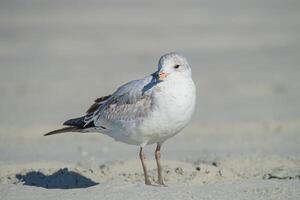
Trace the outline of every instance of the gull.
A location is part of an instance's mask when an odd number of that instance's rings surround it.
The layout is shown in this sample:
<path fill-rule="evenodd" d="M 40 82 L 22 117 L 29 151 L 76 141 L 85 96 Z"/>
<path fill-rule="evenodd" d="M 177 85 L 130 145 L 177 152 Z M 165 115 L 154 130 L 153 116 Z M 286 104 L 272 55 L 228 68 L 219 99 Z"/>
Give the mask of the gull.
<path fill-rule="evenodd" d="M 180 132 L 190 121 L 195 109 L 196 97 L 196 89 L 192 77 L 191 69 L 185 57 L 177 53 L 172 52 L 164 55 L 159 59 L 157 71 L 141 79 L 131 81 L 119 87 L 115 92 L 110 95 L 104 96 L 95 100 L 94 104 L 89 108 L 84 116 L 68 120 L 62 124 L 68 126 L 63 128 L 49 132 L 44 136 L 68 132 L 100 132 L 113 138 L 117 141 L 133 145 L 137 145 L 140 148 L 139 155 L 143 169 L 146 186 L 152 184 L 149 177 L 145 161 L 146 158 L 143 150 L 146 145 L 156 144 L 155 156 L 157 167 L 157 175 L 158 173 L 157 183 L 165 186 L 162 174 L 162 167 L 160 161 L 161 154 L 160 152 L 162 144 L 168 139 Z"/>

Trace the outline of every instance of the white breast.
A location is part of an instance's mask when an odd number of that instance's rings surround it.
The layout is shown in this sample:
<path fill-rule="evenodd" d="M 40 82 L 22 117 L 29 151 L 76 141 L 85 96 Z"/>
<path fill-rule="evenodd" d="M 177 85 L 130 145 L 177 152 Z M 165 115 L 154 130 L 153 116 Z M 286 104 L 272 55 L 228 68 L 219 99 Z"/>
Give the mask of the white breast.
<path fill-rule="evenodd" d="M 142 123 L 139 128 L 139 132 L 143 135 L 145 140 L 148 140 L 147 144 L 162 142 L 168 138 L 176 134 L 186 126 L 190 120 L 194 111 L 195 107 L 196 96 L 196 92 L 194 84 L 191 78 L 183 78 L 180 79 L 165 81 L 157 85 L 153 93 L 153 100 L 152 113 L 150 117 Z"/>

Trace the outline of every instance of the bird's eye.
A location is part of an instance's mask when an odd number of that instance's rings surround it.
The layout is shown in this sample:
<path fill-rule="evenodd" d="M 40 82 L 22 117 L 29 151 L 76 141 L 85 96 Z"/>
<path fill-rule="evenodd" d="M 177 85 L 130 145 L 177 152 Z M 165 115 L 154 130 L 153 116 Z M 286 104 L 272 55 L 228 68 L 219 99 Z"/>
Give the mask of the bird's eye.
<path fill-rule="evenodd" d="M 174 68 L 177 69 L 181 66 L 179 65 L 175 65 Z"/>

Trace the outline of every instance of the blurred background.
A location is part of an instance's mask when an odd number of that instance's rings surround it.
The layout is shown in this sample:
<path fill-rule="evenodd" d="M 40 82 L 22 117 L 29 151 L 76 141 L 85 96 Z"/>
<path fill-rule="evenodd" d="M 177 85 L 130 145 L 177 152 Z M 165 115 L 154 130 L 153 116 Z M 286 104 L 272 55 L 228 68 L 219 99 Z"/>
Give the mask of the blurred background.
<path fill-rule="evenodd" d="M 59 127 L 64 120 L 82 115 L 95 98 L 112 93 L 120 85 L 130 80 L 140 78 L 155 71 L 159 57 L 163 54 L 172 51 L 177 51 L 186 56 L 193 70 L 193 77 L 197 87 L 197 109 L 191 125 L 176 138 L 171 139 L 168 145 L 173 147 L 165 151 L 169 158 L 187 159 L 187 154 L 196 157 L 211 152 L 217 155 L 248 152 L 299 155 L 300 102 L 300 0 L 250 0 L 246 1 L 236 0 L 217 1 L 213 0 L 164 1 L 112 0 L 103 1 L 93 0 L 78 1 L 70 0 L 26 0 L 0 0 L 0 162 L 11 162 L 46 159 L 61 160 L 83 160 L 73 150 L 80 152 L 82 156 L 91 155 L 88 159 L 112 159 L 128 152 L 135 152 L 137 148 L 114 142 L 110 138 L 97 134 L 85 136 L 77 134 L 43 138 L 42 134 Z M 135 153 L 129 155 L 135 157 Z"/>

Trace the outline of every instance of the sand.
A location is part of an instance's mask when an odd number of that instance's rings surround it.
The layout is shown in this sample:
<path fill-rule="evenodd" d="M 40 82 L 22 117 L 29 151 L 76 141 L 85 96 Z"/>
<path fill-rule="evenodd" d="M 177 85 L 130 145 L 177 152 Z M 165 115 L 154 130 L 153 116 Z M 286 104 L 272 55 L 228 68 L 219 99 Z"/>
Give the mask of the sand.
<path fill-rule="evenodd" d="M 236 0 L 222 1 L 185 1 L 141 2 L 136 0 L 124 1 L 39 1 L 31 0 L 27 1 L 0 1 L 0 178 L 0 200 L 33 199 L 172 199 L 300 199 L 300 56 L 300 5 L 298 1 L 289 0 L 285 1 L 240 1 Z M 138 159 L 138 147 L 122 144 L 102 134 L 67 134 L 43 138 L 44 133 L 60 127 L 63 120 L 82 115 L 95 98 L 109 94 L 121 84 L 153 72 L 160 54 L 175 50 L 181 52 L 187 57 L 193 70 L 193 75 L 197 88 L 197 108 L 191 124 L 178 135 L 162 145 L 162 164 L 167 187 L 144 186 L 141 164 Z M 146 153 L 151 177 L 155 182 L 156 176 L 154 154 L 155 146 L 147 146 Z"/>
<path fill-rule="evenodd" d="M 51 138 L 39 137 L 25 139 L 21 142 L 16 142 L 16 138 L 6 140 L 6 144 L 1 143 L 1 150 L 5 155 L 1 154 L 0 177 L 0 189 L 1 199 L 80 199 L 84 198 L 91 199 L 122 199 L 126 198 L 135 199 L 164 199 L 168 198 L 177 199 L 298 199 L 300 192 L 300 160 L 297 156 L 299 150 L 298 146 L 297 135 L 292 134 L 292 129 L 286 131 L 283 138 L 275 131 L 258 134 L 252 134 L 250 138 L 247 132 L 241 129 L 237 130 L 238 134 L 231 130 L 228 134 L 224 134 L 217 139 L 215 131 L 204 129 L 194 132 L 192 127 L 164 144 L 162 161 L 165 180 L 167 187 L 151 186 L 145 186 L 141 166 L 137 154 L 139 148 L 116 142 L 106 136 L 95 134 L 84 135 L 80 134 L 67 134 Z M 149 173 L 154 183 L 156 178 L 155 162 L 153 154 L 154 146 L 149 146 L 147 149 Z M 263 126 L 252 129 L 258 132 L 263 131 Z M 294 155 L 287 155 L 288 150 L 294 151 Z M 222 138 L 223 137 L 230 137 L 230 141 Z M 212 151 L 207 145 L 211 145 Z M 286 147 L 287 142 L 290 146 Z"/>
<path fill-rule="evenodd" d="M 230 158 L 210 163 L 206 163 L 199 161 L 193 163 L 167 160 L 164 161 L 164 170 L 165 180 L 168 185 L 167 187 L 155 186 L 148 187 L 143 184 L 143 175 L 140 169 L 140 163 L 135 160 L 118 161 L 97 165 L 44 162 L 26 164 L 1 166 L 1 198 L 6 199 L 19 199 L 21 194 L 23 199 L 33 199 L 37 198 L 50 199 L 78 199 L 82 198 L 95 199 L 103 198 L 114 199 L 132 198 L 135 199 L 163 199 L 167 198 L 182 199 L 283 199 L 297 199 L 300 194 L 300 185 L 299 181 L 300 177 L 300 161 L 296 159 L 273 156 L 263 157 L 243 157 L 237 158 Z M 150 175 L 154 180 L 155 174 L 155 170 L 152 165 L 150 168 Z M 154 163 L 153 159 L 148 161 Z"/>

